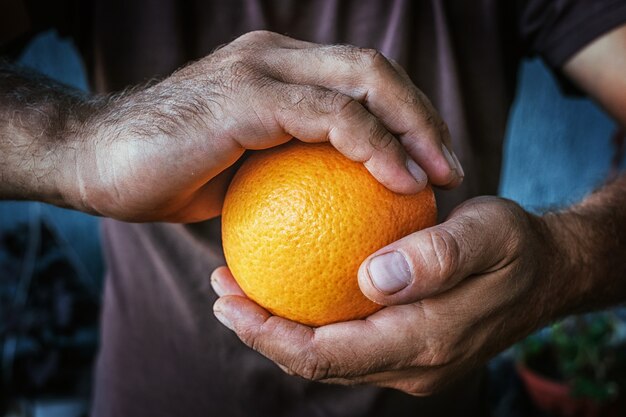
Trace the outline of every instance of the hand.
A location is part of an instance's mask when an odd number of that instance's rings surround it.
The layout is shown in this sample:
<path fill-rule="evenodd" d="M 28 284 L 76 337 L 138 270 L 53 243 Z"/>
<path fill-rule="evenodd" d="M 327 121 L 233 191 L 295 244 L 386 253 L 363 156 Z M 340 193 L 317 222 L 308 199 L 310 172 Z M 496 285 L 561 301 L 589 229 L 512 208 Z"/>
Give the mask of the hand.
<path fill-rule="evenodd" d="M 376 51 L 347 46 L 324 46 L 296 40 L 269 32 L 252 32 L 241 37 L 207 57 L 183 68 L 154 86 L 125 94 L 109 101 L 90 121 L 87 134 L 97 139 L 80 141 L 87 153 L 77 155 L 64 183 L 79 186 L 73 194 L 87 210 L 123 220 L 136 221 L 156 220 L 193 222 L 219 215 L 225 190 L 232 174 L 229 170 L 247 149 L 264 149 L 284 143 L 295 137 L 306 142 L 329 141 L 348 158 L 363 163 L 376 179 L 393 191 L 409 194 L 421 190 L 429 179 L 435 185 L 452 188 L 462 182 L 463 170 L 452 152 L 448 130 L 426 97 L 416 88 L 402 69 Z"/>
<path fill-rule="evenodd" d="M 485 363 L 488 359 L 557 315 L 562 301 L 568 298 L 572 284 L 557 279 L 562 255 L 543 219 L 529 214 L 509 200 L 487 197 L 471 200 L 456 209 L 445 223 L 410 235 L 378 251 L 365 261 L 358 272 L 361 290 L 372 300 L 388 306 L 364 320 L 346 322 L 311 328 L 270 314 L 245 296 L 226 267 L 219 268 L 211 275 L 214 288 L 220 297 L 214 306 L 215 315 L 245 343 L 277 363 L 284 371 L 313 380 L 343 384 L 367 384 L 395 388 L 414 395 L 428 395 L 473 368 Z M 396 263 L 387 269 L 378 256 L 398 252 L 410 266 L 402 267 L 394 256 L 390 259 Z M 401 270 L 411 271 L 407 277 L 399 277 Z M 397 290 L 399 281 L 405 281 L 405 289 Z"/>

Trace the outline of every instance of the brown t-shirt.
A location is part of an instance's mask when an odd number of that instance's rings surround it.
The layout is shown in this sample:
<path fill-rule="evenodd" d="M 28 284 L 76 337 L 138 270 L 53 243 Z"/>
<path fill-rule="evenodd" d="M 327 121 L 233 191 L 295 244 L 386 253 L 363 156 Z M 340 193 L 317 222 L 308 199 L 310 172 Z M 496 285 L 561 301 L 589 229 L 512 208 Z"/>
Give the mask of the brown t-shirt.
<path fill-rule="evenodd" d="M 439 194 L 438 203 L 444 213 L 463 200 L 479 194 L 494 194 L 497 188 L 505 124 L 514 92 L 517 65 L 523 55 L 540 54 L 555 70 L 590 40 L 626 21 L 626 0 L 599 0 L 266 0 L 144 0 L 136 1 L 112 0 L 40 2 L 29 0 L 19 17 L 29 19 L 32 28 L 45 27 L 52 21 L 63 32 L 74 36 L 84 55 L 96 91 L 113 91 L 169 73 L 189 60 L 198 58 L 244 33 L 256 29 L 267 29 L 318 43 L 344 43 L 376 48 L 403 65 L 415 83 L 429 96 L 450 127 L 456 151 L 466 171 L 465 183 L 458 190 Z M 102 320 L 102 343 L 97 366 L 93 416 L 342 416 L 485 415 L 479 374 L 471 377 L 444 394 L 426 400 L 374 387 L 340 387 L 310 382 L 283 374 L 275 365 L 241 343 L 212 316 L 212 304 L 216 297 L 209 286 L 209 273 L 223 262 L 217 222 L 191 226 L 167 224 L 128 224 L 107 220 L 103 223 L 107 271 Z M 20 32 L 7 23 L 5 32 L 17 37 Z"/>

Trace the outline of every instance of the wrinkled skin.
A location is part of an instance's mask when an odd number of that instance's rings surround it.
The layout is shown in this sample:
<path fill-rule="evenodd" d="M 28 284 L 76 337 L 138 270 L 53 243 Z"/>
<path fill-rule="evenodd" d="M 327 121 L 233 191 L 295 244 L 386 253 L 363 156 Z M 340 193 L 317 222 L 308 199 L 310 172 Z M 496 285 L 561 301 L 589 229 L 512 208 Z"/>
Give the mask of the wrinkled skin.
<path fill-rule="evenodd" d="M 214 307 L 216 317 L 239 336 L 242 341 L 274 361 L 285 371 L 308 379 L 344 384 L 370 384 L 395 388 L 414 395 L 426 395 L 438 390 L 455 378 L 484 363 L 492 356 L 538 327 L 564 315 L 613 305 L 626 300 L 626 266 L 623 255 L 626 250 L 626 176 L 622 175 L 575 205 L 556 213 L 549 213 L 540 217 L 529 214 L 513 202 L 492 197 L 473 199 L 458 207 L 444 223 L 408 236 L 380 250 L 365 261 L 359 271 L 359 287 L 370 299 L 388 306 L 366 319 L 311 328 L 273 316 L 244 296 L 225 266 L 212 273 L 212 285 L 220 296 Z M 626 127 L 626 24 L 594 40 L 564 64 L 563 72 L 606 109 L 622 127 Z M 377 255 L 399 253 L 394 262 L 404 258 L 409 266 L 405 268 L 398 264 L 387 270 L 387 278 L 400 277 L 402 271 L 409 271 L 410 278 L 404 290 L 395 284 L 385 287 L 373 285 L 372 277 L 382 269 L 376 266 Z"/>
<path fill-rule="evenodd" d="M 97 140 L 80 140 L 81 147 L 74 157 L 76 168 L 68 171 L 64 183 L 73 188 L 78 174 L 80 187 L 69 192 L 84 210 L 124 220 L 194 222 L 219 215 L 225 190 L 231 175 L 229 170 L 248 149 L 264 149 L 285 143 L 294 137 L 306 142 L 330 141 L 339 151 L 352 160 L 362 162 L 375 178 L 390 189 L 400 193 L 416 193 L 429 181 L 438 186 L 454 187 L 462 181 L 463 171 L 453 152 L 447 128 L 430 103 L 401 68 L 376 51 L 347 46 L 324 46 L 300 41 L 269 32 L 252 32 L 241 37 L 210 55 L 181 69 L 156 85 L 129 93 L 108 101 L 86 124 L 81 136 L 95 136 Z"/>
<path fill-rule="evenodd" d="M 446 222 L 408 236 L 380 250 L 363 263 L 359 273 L 359 283 L 363 292 L 374 301 L 389 306 L 365 319 L 312 328 L 272 315 L 244 296 L 226 267 L 219 268 L 212 275 L 213 286 L 221 297 L 214 306 L 217 317 L 238 334 L 242 341 L 274 361 L 287 372 L 312 380 L 346 384 L 370 384 L 395 388 L 414 395 L 428 395 L 480 364 L 525 335 L 556 313 L 556 309 L 546 307 L 546 299 L 556 291 L 566 294 L 548 274 L 561 255 L 543 219 L 528 214 L 513 202 L 493 197 L 484 197 L 468 201 L 454 211 Z M 405 289 L 390 295 L 383 294 L 370 281 L 367 265 L 374 256 L 394 250 L 401 252 L 410 263 L 413 280 Z M 541 262 L 547 250 L 551 253 L 551 266 Z"/>

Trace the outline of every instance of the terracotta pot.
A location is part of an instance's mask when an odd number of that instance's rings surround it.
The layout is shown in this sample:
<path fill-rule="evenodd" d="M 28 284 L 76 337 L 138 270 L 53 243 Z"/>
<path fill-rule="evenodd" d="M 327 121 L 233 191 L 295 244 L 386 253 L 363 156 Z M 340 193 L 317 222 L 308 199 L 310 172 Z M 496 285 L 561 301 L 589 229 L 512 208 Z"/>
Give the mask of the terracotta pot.
<path fill-rule="evenodd" d="M 610 405 L 598 404 L 590 399 L 586 398 L 575 398 L 570 395 L 570 386 L 564 382 L 552 380 L 541 375 L 527 368 L 524 364 L 518 363 L 516 367 L 522 381 L 531 399 L 538 408 L 545 412 L 558 417 L 618 417 L 618 407 L 614 404 Z"/>

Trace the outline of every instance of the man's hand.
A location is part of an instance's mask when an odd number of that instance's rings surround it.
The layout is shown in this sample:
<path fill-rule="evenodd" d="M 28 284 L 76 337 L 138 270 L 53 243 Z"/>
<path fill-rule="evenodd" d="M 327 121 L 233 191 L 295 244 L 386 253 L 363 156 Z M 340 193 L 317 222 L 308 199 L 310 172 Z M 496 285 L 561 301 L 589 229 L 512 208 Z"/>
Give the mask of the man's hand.
<path fill-rule="evenodd" d="M 399 389 L 414 395 L 430 394 L 472 368 L 484 363 L 492 356 L 560 314 L 568 300 L 575 298 L 577 289 L 569 280 L 565 250 L 556 242 L 547 221 L 526 212 L 510 201 L 487 197 L 471 200 L 456 209 L 445 223 L 410 235 L 375 253 L 364 262 L 359 272 L 361 290 L 372 300 L 389 306 L 365 319 L 311 328 L 272 315 L 244 296 L 226 267 L 219 268 L 213 273 L 212 282 L 217 293 L 221 295 L 214 308 L 217 317 L 240 337 L 242 341 L 274 361 L 286 372 L 314 380 L 345 384 L 371 384 Z M 399 271 L 407 271 L 406 277 Z"/>
<path fill-rule="evenodd" d="M 52 88 L 40 95 L 4 73 L 0 73 L 0 122 L 0 129 L 13 140 L 0 140 L 2 177 L 15 180 L 2 183 L 0 198 L 37 198 L 42 195 L 52 202 L 107 216 L 130 221 L 169 221 L 192 222 L 220 215 L 223 195 L 231 175 L 229 170 L 247 149 L 264 149 L 285 143 L 294 137 L 306 142 L 329 141 L 348 158 L 363 163 L 376 179 L 393 191 L 409 194 L 421 190 L 428 180 L 439 187 L 454 187 L 462 181 L 463 171 L 453 152 L 447 128 L 427 98 L 415 87 L 402 69 L 376 51 L 347 46 L 324 46 L 296 40 L 270 32 L 252 32 L 241 37 L 205 58 L 183 68 L 164 80 L 150 87 L 127 92 L 115 97 L 81 103 L 77 96 L 55 102 Z M 27 96 L 15 99 L 17 93 Z"/>
<path fill-rule="evenodd" d="M 273 360 L 286 371 L 311 379 L 345 384 L 366 383 L 395 388 L 417 395 L 428 394 L 486 360 L 541 325 L 568 314 L 610 306 L 626 300 L 626 174 L 588 197 L 583 202 L 564 211 L 539 217 L 531 215 L 512 202 L 495 198 L 474 199 L 457 208 L 446 222 L 429 229 L 415 233 L 380 250 L 365 261 L 358 274 L 362 291 L 371 299 L 388 306 L 365 320 L 340 323 L 313 329 L 273 316 L 245 297 L 226 268 L 217 269 L 212 276 L 213 286 L 221 297 L 214 306 L 216 316 L 246 343 Z M 626 42 L 626 26 L 622 26 L 588 45 L 565 65 L 564 72 L 604 106 L 622 126 L 626 126 L 626 87 L 624 49 Z M 386 265 L 385 254 L 391 254 L 392 268 Z"/>

